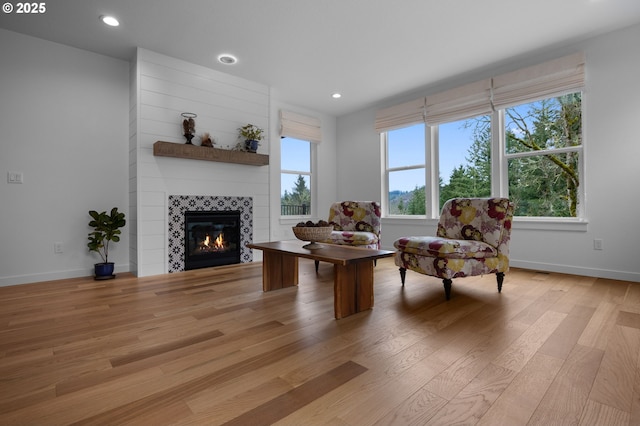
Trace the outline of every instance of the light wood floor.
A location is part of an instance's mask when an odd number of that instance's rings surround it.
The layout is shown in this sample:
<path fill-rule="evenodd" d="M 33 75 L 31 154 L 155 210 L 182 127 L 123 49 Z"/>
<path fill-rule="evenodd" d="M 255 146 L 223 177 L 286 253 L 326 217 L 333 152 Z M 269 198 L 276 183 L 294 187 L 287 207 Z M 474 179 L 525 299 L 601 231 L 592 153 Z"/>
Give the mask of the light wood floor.
<path fill-rule="evenodd" d="M 111 281 L 76 279 L 0 288 L 0 425 L 110 424 L 161 425 L 165 424 L 392 425 L 416 424 L 549 425 L 555 424 L 640 425 L 640 284 L 514 269 L 507 273 L 502 294 L 497 293 L 494 275 L 454 280 L 451 300 L 446 302 L 440 280 L 408 272 L 404 289 L 391 259 L 379 260 L 375 272 L 375 309 L 340 320 L 333 319 L 332 266 L 322 262 L 317 276 L 312 261 L 300 259 L 300 287 L 262 293 L 261 262 L 138 279 L 124 273 Z"/>

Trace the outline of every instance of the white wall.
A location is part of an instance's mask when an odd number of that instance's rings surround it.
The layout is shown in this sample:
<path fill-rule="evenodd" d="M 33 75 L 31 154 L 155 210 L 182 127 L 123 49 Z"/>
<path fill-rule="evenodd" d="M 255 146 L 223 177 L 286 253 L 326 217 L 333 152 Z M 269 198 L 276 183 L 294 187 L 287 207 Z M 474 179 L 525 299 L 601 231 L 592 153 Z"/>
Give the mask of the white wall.
<path fill-rule="evenodd" d="M 0 286 L 36 281 L 92 275 L 93 264 L 99 261 L 97 254 L 89 253 L 86 247 L 90 209 L 107 210 L 115 206 L 128 215 L 127 182 L 128 63 L 85 51 L 0 29 L 0 158 Z M 116 272 L 129 270 L 128 232 L 125 228 L 122 240 L 110 252 L 109 260 L 116 262 Z M 8 184 L 6 176 L 9 171 L 23 172 L 24 184 Z M 54 242 L 63 242 L 63 254 L 54 254 Z"/>
<path fill-rule="evenodd" d="M 97 257 L 86 250 L 88 209 L 107 210 L 116 205 L 126 213 L 128 222 L 121 241 L 110 253 L 118 272 L 131 271 L 142 276 L 167 272 L 166 198 L 170 194 L 252 196 L 254 204 L 254 241 L 262 241 L 292 237 L 290 223 L 279 219 L 279 155 L 278 110 L 285 109 L 319 117 L 323 127 L 323 143 L 318 147 L 315 169 L 321 183 L 317 189 L 319 217 L 324 217 L 329 204 L 336 198 L 335 117 L 275 101 L 272 106 L 267 86 L 174 59 L 140 48 L 130 63 L 0 29 L 0 55 L 11 60 L 0 61 L 0 163 L 3 179 L 0 183 L 0 284 L 5 285 L 90 275 Z M 237 126 L 250 122 L 265 127 L 269 136 L 258 152 L 270 155 L 272 165 L 259 167 L 244 165 L 158 157 L 152 155 L 153 142 L 160 140 L 183 143 L 180 112 L 197 112 L 196 134 L 209 131 L 221 147 L 231 147 L 237 142 Z M 5 183 L 8 171 L 24 172 L 25 183 L 21 185 Z M 54 254 L 53 242 L 63 242 L 64 254 Z M 256 251 L 253 260 L 261 261 L 261 252 Z"/>
<path fill-rule="evenodd" d="M 583 181 L 586 189 L 586 208 L 588 224 L 567 230 L 549 225 L 543 227 L 515 221 L 512 234 L 511 253 L 511 264 L 518 267 L 635 281 L 640 281 L 640 258 L 636 247 L 640 234 L 636 225 L 640 204 L 640 168 L 637 163 L 640 152 L 640 134 L 637 123 L 640 118 L 640 50 L 637 45 L 640 38 L 640 24 L 621 31 L 598 37 L 581 44 L 526 57 L 508 64 L 478 73 L 476 77 L 465 75 L 458 80 L 460 84 L 547 60 L 582 49 L 586 54 L 586 87 L 584 101 L 584 135 L 586 174 Z M 373 131 L 376 107 L 338 118 L 338 198 L 382 198 L 380 170 L 381 158 L 379 136 Z M 393 241 L 401 236 L 415 234 L 434 234 L 435 221 L 408 221 L 396 222 L 384 220 L 382 230 L 382 243 L 385 248 L 392 249 Z M 434 87 L 404 96 L 395 101 L 414 99 L 418 96 L 431 94 L 456 85 L 455 79 Z M 604 239 L 604 251 L 595 251 L 592 245 L 595 238 Z"/>
<path fill-rule="evenodd" d="M 132 91 L 138 92 L 132 97 L 130 162 L 132 167 L 131 198 L 135 205 L 137 238 L 132 238 L 132 264 L 139 277 L 167 273 L 167 196 L 173 195 L 248 196 L 253 197 L 253 237 L 256 242 L 269 240 L 269 167 L 153 156 L 153 144 L 157 141 L 184 143 L 181 112 L 197 113 L 195 146 L 200 144 L 199 136 L 204 132 L 209 132 L 220 148 L 233 148 L 238 140 L 238 127 L 250 122 L 266 130 L 272 136 L 269 126 L 269 88 L 264 85 L 155 53 L 145 49 L 138 49 L 132 79 Z M 268 137 L 260 146 L 259 153 L 268 155 L 271 143 Z M 258 260 L 260 253 L 254 253 L 254 260 Z"/>

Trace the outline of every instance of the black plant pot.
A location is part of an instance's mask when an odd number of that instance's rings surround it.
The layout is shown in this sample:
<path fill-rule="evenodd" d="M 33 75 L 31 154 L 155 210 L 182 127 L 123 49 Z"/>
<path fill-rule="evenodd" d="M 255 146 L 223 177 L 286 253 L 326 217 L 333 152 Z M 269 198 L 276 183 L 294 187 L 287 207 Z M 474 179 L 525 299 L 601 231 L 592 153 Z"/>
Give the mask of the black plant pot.
<path fill-rule="evenodd" d="M 256 153 L 259 145 L 259 141 L 255 140 L 246 140 L 245 143 L 245 149 L 249 152 Z"/>
<path fill-rule="evenodd" d="M 114 269 L 114 262 L 109 262 L 107 263 L 98 263 L 94 264 L 94 268 L 95 280 L 101 280 L 112 279 L 116 277 L 113 273 Z"/>

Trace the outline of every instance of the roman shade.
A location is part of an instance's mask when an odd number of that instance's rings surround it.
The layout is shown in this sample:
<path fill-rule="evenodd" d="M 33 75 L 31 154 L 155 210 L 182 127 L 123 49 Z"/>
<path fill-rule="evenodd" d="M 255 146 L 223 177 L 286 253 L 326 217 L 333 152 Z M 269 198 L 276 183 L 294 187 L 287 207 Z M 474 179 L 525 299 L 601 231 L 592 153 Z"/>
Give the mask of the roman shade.
<path fill-rule="evenodd" d="M 522 69 L 478 81 L 411 101 L 378 110 L 375 121 L 375 130 L 380 133 L 423 122 L 430 126 L 485 115 L 499 109 L 581 90 L 585 82 L 585 54 L 580 52 L 574 54 Z"/>
<path fill-rule="evenodd" d="M 578 91 L 584 87 L 584 72 L 585 58 L 584 53 L 578 53 L 494 77 L 492 87 L 494 109 L 501 109 L 511 106 L 572 92 Z"/>
<path fill-rule="evenodd" d="M 491 98 L 491 79 L 485 79 L 432 95 L 426 97 L 426 121 L 428 125 L 434 125 L 478 116 L 488 114 L 492 112 Z"/>
<path fill-rule="evenodd" d="M 302 140 L 318 143 L 322 142 L 321 123 L 318 118 L 281 110 L 280 113 L 280 135 Z"/>
<path fill-rule="evenodd" d="M 425 97 L 418 99 L 378 110 L 376 114 L 375 125 L 376 132 L 380 133 L 400 128 L 419 123 L 425 122 Z"/>

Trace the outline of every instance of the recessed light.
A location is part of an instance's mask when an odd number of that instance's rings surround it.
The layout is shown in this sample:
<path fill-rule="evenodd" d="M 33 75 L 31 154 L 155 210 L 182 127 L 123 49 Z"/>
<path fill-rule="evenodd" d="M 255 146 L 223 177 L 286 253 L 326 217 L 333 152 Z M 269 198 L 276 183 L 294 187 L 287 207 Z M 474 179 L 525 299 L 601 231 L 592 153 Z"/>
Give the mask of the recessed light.
<path fill-rule="evenodd" d="M 115 27 L 119 26 L 119 22 L 115 17 L 107 15 L 102 15 L 101 17 L 100 15 L 100 20 L 105 24 L 109 26 Z"/>
<path fill-rule="evenodd" d="M 337 99 L 341 98 L 342 95 L 339 93 L 333 93 L 332 96 L 332 98 Z"/>
<path fill-rule="evenodd" d="M 220 54 L 217 59 L 221 63 L 227 65 L 232 65 L 236 63 L 238 59 L 234 56 L 230 54 Z"/>

